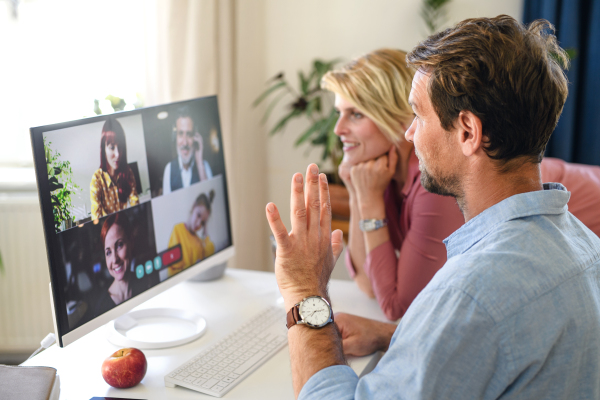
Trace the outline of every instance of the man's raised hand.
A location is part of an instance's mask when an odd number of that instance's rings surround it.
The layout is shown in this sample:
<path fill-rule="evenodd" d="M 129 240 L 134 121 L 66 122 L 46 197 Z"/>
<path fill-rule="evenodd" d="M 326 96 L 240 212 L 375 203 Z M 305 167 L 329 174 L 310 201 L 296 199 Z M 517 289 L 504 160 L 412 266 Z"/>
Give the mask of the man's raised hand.
<path fill-rule="evenodd" d="M 273 203 L 269 203 L 266 208 L 267 218 L 277 244 L 275 271 L 277 281 L 287 309 L 306 297 L 312 295 L 319 295 L 327 298 L 327 284 L 336 261 L 343 248 L 341 230 L 331 231 L 331 209 L 327 179 L 324 174 L 319 174 L 318 168 L 314 163 L 307 167 L 305 186 L 302 174 L 298 173 L 293 175 L 291 187 L 291 220 L 292 230 L 288 232 L 281 219 L 278 209 Z"/>

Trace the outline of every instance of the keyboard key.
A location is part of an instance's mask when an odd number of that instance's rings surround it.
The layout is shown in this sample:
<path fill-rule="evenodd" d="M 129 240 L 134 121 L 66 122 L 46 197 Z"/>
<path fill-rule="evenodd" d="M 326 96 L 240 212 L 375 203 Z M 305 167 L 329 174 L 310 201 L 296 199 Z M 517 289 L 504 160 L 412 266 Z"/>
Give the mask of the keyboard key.
<path fill-rule="evenodd" d="M 234 379 L 236 379 L 241 375 L 231 372 L 233 373 L 231 373 L 227 376 Z"/>
<path fill-rule="evenodd" d="M 203 386 L 201 387 L 209 389 L 217 383 L 219 382 L 219 380 L 212 378 L 214 379 L 210 379 L 200 386 Z"/>
<path fill-rule="evenodd" d="M 243 373 L 251 367 L 258 361 L 267 355 L 267 353 L 260 351 L 249 359 L 243 364 L 238 367 L 234 372 L 238 374 L 242 374 Z"/>
<path fill-rule="evenodd" d="M 190 376 L 186 378 L 185 377 L 184 382 L 191 383 L 195 380 L 196 380 L 196 377 L 194 377 Z"/>
<path fill-rule="evenodd" d="M 200 379 L 196 379 L 193 383 L 195 385 L 199 386 L 203 384 L 203 383 L 207 381 L 207 379 L 203 378 L 198 378 Z"/>
<path fill-rule="evenodd" d="M 216 392 L 220 392 L 224 390 L 226 388 L 222 386 L 217 386 L 219 385 L 215 386 L 210 390 L 212 390 Z"/>
<path fill-rule="evenodd" d="M 226 377 L 221 381 L 225 382 L 230 383 L 234 381 L 234 379 L 230 377 Z"/>

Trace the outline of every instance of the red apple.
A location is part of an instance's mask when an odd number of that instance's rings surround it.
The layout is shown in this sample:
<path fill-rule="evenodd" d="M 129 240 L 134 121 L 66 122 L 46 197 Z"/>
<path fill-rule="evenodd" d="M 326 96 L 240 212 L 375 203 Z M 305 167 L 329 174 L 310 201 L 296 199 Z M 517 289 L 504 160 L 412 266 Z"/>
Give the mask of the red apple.
<path fill-rule="evenodd" d="M 141 350 L 134 348 L 125 348 L 117 351 L 105 360 L 102 365 L 102 375 L 105 381 L 111 386 L 117 388 L 128 388 L 137 385 L 145 376 L 147 369 L 147 361 L 145 355 Z"/>

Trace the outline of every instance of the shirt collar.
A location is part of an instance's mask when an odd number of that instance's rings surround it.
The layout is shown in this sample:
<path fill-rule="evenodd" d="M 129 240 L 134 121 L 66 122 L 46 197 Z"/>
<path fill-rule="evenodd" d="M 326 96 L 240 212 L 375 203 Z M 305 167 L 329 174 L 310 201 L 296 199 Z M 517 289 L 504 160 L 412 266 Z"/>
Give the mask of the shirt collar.
<path fill-rule="evenodd" d="M 465 252 L 490 232 L 496 228 L 498 224 L 511 220 L 535 215 L 552 214 L 561 214 L 568 210 L 567 203 L 571 195 L 561 183 L 543 183 L 543 190 L 524 193 L 514 195 L 488 208 L 472 219 L 444 240 L 447 250 L 447 259 Z"/>
<path fill-rule="evenodd" d="M 178 155 L 178 161 L 180 169 L 180 171 L 184 172 L 185 171 L 189 171 L 184 168 L 181 156 Z M 189 170 L 194 167 L 195 163 L 194 156 L 193 154 L 190 165 L 190 169 Z"/>
<path fill-rule="evenodd" d="M 109 173 L 108 172 L 103 170 L 102 173 L 103 173 L 105 182 L 106 182 L 107 188 L 110 188 L 114 183 L 111 178 Z"/>

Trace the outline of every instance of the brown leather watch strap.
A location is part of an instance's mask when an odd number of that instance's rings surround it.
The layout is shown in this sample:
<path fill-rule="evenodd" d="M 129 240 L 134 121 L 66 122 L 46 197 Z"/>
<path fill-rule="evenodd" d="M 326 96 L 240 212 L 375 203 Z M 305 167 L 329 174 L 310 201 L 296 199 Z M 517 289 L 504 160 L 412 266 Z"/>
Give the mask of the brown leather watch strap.
<path fill-rule="evenodd" d="M 287 314 L 287 320 L 286 327 L 289 329 L 293 326 L 297 324 L 297 323 L 300 319 L 299 310 L 299 305 L 297 304 L 292 307 Z"/>

